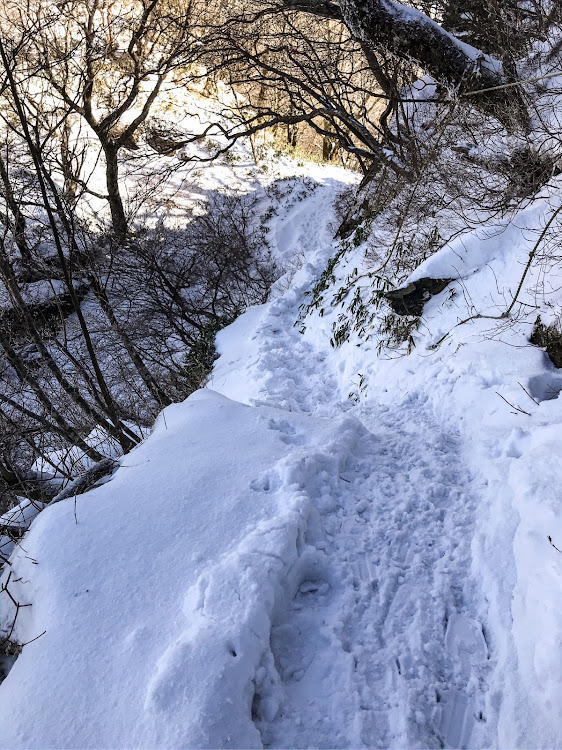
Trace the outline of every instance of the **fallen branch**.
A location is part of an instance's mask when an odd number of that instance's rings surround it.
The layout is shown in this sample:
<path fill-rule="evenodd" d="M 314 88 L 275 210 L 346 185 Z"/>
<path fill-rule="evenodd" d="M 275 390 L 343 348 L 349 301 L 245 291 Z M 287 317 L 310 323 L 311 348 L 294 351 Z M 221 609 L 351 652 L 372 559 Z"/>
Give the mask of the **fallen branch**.
<path fill-rule="evenodd" d="M 111 474 L 118 466 L 118 462 L 111 458 L 105 458 L 94 465 L 70 483 L 53 498 L 49 505 L 52 505 L 61 501 L 84 493 L 90 489 L 103 478 Z"/>
<path fill-rule="evenodd" d="M 560 553 L 562 554 L 562 550 L 561 550 L 553 543 L 552 538 L 549 534 L 548 536 L 548 540 L 551 546 Z"/>
<path fill-rule="evenodd" d="M 498 392 L 496 392 L 496 396 L 497 395 L 506 403 L 513 409 L 516 410 L 512 413 L 516 413 L 518 412 L 531 416 L 531 414 L 523 409 L 522 407 L 515 405 L 510 402 L 503 396 Z"/>
<path fill-rule="evenodd" d="M 53 498 L 49 503 L 45 503 L 42 509 L 66 499 L 85 493 L 106 476 L 110 475 L 118 467 L 118 462 L 111 458 L 106 458 L 94 465 L 70 483 Z M 29 527 L 33 519 L 31 519 L 27 525 L 22 525 L 0 524 L 0 536 L 6 536 L 14 540 L 19 540 L 23 538 Z"/>

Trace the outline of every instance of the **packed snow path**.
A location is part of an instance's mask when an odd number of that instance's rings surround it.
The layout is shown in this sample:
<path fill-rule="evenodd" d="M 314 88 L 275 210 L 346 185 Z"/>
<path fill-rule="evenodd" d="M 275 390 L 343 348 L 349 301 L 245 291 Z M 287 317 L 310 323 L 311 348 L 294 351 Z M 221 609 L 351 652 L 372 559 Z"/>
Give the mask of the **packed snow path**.
<path fill-rule="evenodd" d="M 262 384 L 248 400 L 258 408 L 264 405 L 287 411 L 287 418 L 270 426 L 282 432 L 288 445 L 295 446 L 289 460 L 301 469 L 297 473 L 300 488 L 306 492 L 312 510 L 306 541 L 314 562 L 296 585 L 294 598 L 276 613 L 271 632 L 271 649 L 285 691 L 278 714 L 269 718 L 260 711 L 263 695 L 255 701 L 255 718 L 265 747 L 461 747 L 493 744 L 485 708 L 486 677 L 491 669 L 490 654 L 478 615 L 484 597 L 471 577 L 471 546 L 476 502 L 471 474 L 463 459 L 459 437 L 440 424 L 427 405 L 415 398 L 396 409 L 382 406 L 358 409 L 341 400 L 335 376 L 325 364 L 326 353 L 305 340 L 294 325 L 304 288 L 297 285 L 270 306 L 252 338 L 262 344 L 254 357 L 249 381 Z M 276 235 L 283 247 L 289 238 L 310 260 L 309 275 L 317 277 L 322 268 L 314 266 L 314 257 L 326 258 L 321 246 L 330 240 L 321 206 L 327 202 L 320 188 L 311 206 L 293 211 Z M 340 421 L 346 413 L 345 443 L 318 450 L 291 416 L 305 414 Z M 283 490 L 275 471 L 265 480 L 266 491 Z M 221 387 L 220 374 L 211 385 Z"/>
<path fill-rule="evenodd" d="M 370 432 L 353 417 L 345 421 L 348 438 L 345 448 L 327 447 L 321 453 L 311 449 L 306 435 L 290 415 L 314 412 L 337 419 L 346 408 L 338 404 L 336 385 L 318 358 L 293 327 L 274 323 L 289 311 L 286 298 L 274 305 L 264 325 L 271 333 L 258 360 L 260 368 L 268 368 L 256 402 L 287 410 L 287 419 L 273 425 L 294 448 L 291 461 L 303 467 L 300 480 L 314 510 L 306 541 L 316 550 L 315 563 L 296 587 L 296 597 L 275 617 L 270 644 L 287 696 L 278 715 L 270 721 L 260 715 L 258 704 L 256 720 L 266 747 L 360 747 L 465 746 L 470 741 L 481 746 L 488 744 L 483 692 L 489 667 L 487 646 L 478 617 L 479 596 L 470 577 L 472 528 L 476 509 L 470 473 L 460 457 L 458 436 L 442 430 L 423 403 L 415 400 L 398 409 L 382 407 L 361 410 L 361 420 L 372 427 Z M 280 485 L 274 473 L 266 481 L 268 492 Z"/>
<path fill-rule="evenodd" d="M 257 716 L 264 744 L 276 747 L 361 747 L 464 746 L 477 732 L 475 719 L 485 722 L 482 690 L 488 668 L 486 643 L 477 616 L 477 602 L 470 579 L 470 545 L 474 505 L 465 468 L 459 460 L 455 437 L 440 433 L 435 424 L 427 424 L 421 405 L 399 414 L 377 411 L 377 435 L 370 434 L 349 420 L 347 430 L 354 434 L 349 452 L 309 453 L 306 439 L 289 420 L 271 427 L 284 431 L 289 442 L 302 446 L 293 459 L 307 469 L 302 483 L 319 515 L 313 514 L 306 540 L 317 552 L 310 570 L 302 570 L 295 597 L 275 618 L 270 644 L 287 696 L 279 715 L 271 723 Z M 270 491 L 276 480 L 273 475 L 267 485 Z M 480 735 L 477 745 L 487 744 Z"/>

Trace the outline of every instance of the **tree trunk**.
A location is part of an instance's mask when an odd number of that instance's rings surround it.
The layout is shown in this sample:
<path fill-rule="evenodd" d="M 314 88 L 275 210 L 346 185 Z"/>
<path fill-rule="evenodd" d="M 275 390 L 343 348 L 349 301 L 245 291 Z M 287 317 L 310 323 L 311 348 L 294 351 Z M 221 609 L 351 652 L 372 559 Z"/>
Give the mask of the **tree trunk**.
<path fill-rule="evenodd" d="M 438 80 L 452 83 L 462 89 L 485 89 L 506 83 L 504 72 L 500 61 L 461 41 L 422 12 L 394 0 L 339 0 L 339 6 L 329 0 L 284 0 L 284 7 L 328 18 L 341 19 L 355 38 L 368 48 L 382 47 L 402 58 L 417 60 L 424 69 Z M 489 104 L 482 95 L 475 104 Z"/>
<path fill-rule="evenodd" d="M 106 162 L 106 181 L 108 197 L 112 219 L 113 230 L 116 237 L 120 242 L 126 237 L 128 229 L 128 225 L 119 188 L 118 149 L 111 145 L 103 145 L 103 149 Z"/>
<path fill-rule="evenodd" d="M 287 142 L 291 147 L 295 148 L 297 144 L 298 124 L 294 123 L 289 123 L 287 126 Z"/>
<path fill-rule="evenodd" d="M 109 321 L 112 328 L 118 335 L 132 362 L 152 397 L 157 401 L 161 408 L 169 405 L 173 402 L 168 395 L 161 387 L 149 370 L 126 331 L 120 324 L 116 317 L 106 292 L 93 272 L 88 277 L 91 287 L 103 310 Z"/>
<path fill-rule="evenodd" d="M 52 403 L 49 396 L 29 371 L 13 349 L 0 328 L 0 344 L 3 348 L 8 361 L 14 369 L 22 383 L 26 383 L 34 392 L 45 411 L 56 423 L 59 433 L 67 437 L 70 443 L 76 445 L 87 455 L 95 461 L 101 460 L 104 456 L 85 442 L 75 428 L 67 422 L 65 418 Z M 43 417 L 36 420 L 44 424 L 47 420 Z M 25 407 L 21 407 L 22 413 L 30 413 Z"/>
<path fill-rule="evenodd" d="M 6 204 L 12 214 L 14 221 L 13 228 L 12 228 L 14 240 L 24 262 L 31 266 L 32 260 L 31 252 L 27 244 L 26 235 L 26 221 L 13 194 L 7 168 L 0 154 L 0 176 L 4 189 L 3 191 Z"/>

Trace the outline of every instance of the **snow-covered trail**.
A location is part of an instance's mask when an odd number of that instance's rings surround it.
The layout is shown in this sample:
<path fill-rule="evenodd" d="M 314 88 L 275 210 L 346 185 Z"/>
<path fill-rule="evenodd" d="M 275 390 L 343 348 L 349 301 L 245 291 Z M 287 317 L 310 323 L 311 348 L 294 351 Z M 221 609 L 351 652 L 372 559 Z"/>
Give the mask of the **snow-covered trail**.
<path fill-rule="evenodd" d="M 248 400 L 257 407 L 268 406 L 287 411 L 281 427 L 294 451 L 285 461 L 309 468 L 296 476 L 313 509 L 306 540 L 315 563 L 312 572 L 296 585 L 294 597 L 275 613 L 270 643 L 285 695 L 281 710 L 273 719 L 256 712 L 256 722 L 266 747 L 453 747 L 494 745 L 494 722 L 486 719 L 486 684 L 492 665 L 480 619 L 485 599 L 471 573 L 471 547 L 477 498 L 472 475 L 464 460 L 461 437 L 432 413 L 431 405 L 415 397 L 396 407 L 371 405 L 356 407 L 341 398 L 337 377 L 326 360 L 329 345 L 317 347 L 294 327 L 304 286 L 296 284 L 268 307 L 253 336 L 256 353 L 252 359 L 250 380 L 260 385 Z M 321 206 L 326 204 L 325 190 L 318 190 L 311 204 L 292 213 L 276 233 L 279 245 L 289 240 L 305 253 L 310 266 L 301 275 L 316 278 L 321 270 L 314 259 L 326 260 L 326 244 L 332 239 Z M 349 437 L 322 449 L 311 444 L 293 417 L 305 415 L 343 421 L 341 431 Z M 273 479 L 266 487 L 280 487 Z"/>
<path fill-rule="evenodd" d="M 462 747 L 468 743 L 486 746 L 483 686 L 489 668 L 486 644 L 478 618 L 479 596 L 470 577 L 470 547 L 474 505 L 466 470 L 459 456 L 457 437 L 441 433 L 436 425 L 426 423 L 423 405 L 415 404 L 398 414 L 377 409 L 375 434 L 368 432 L 350 417 L 344 425 L 353 438 L 339 453 L 334 445 L 311 453 L 289 416 L 282 428 L 299 447 L 291 460 L 316 467 L 304 476 L 303 487 L 315 509 L 306 540 L 315 561 L 314 570 L 297 586 L 295 598 L 276 614 L 272 629 L 271 644 L 276 666 L 285 686 L 286 700 L 282 709 L 272 722 L 257 719 L 264 745 L 276 747 Z"/>
<path fill-rule="evenodd" d="M 287 703 L 275 722 L 260 725 L 265 744 L 276 747 L 362 746 L 371 747 L 439 746 L 460 747 L 471 741 L 478 746 L 487 746 L 483 686 L 489 668 L 487 648 L 478 617 L 483 598 L 471 576 L 471 545 L 476 502 L 468 468 L 463 461 L 459 435 L 448 433 L 432 416 L 428 406 L 415 399 L 399 408 L 377 407 L 353 411 L 361 420 L 351 455 L 326 455 L 325 462 L 344 465 L 336 476 L 331 475 L 308 492 L 319 513 L 323 576 L 299 591 L 295 600 L 279 617 L 272 630 L 272 646 L 280 674 L 285 676 Z M 290 412 L 340 416 L 346 408 L 338 402 L 336 385 L 311 347 L 284 325 L 280 341 L 263 353 L 259 361 L 270 370 L 258 400 L 289 412 L 286 428 L 291 433 Z M 305 445 L 299 449 L 302 461 L 309 459 Z"/>

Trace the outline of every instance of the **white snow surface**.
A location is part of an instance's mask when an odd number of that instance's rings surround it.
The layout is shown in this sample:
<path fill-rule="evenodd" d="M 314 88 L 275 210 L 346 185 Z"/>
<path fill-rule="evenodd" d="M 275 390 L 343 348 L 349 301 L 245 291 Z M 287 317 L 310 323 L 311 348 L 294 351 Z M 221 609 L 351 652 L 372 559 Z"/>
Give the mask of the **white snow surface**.
<path fill-rule="evenodd" d="M 562 747 L 562 555 L 548 543 L 547 535 L 562 548 L 561 484 L 562 376 L 527 339 L 533 318 L 522 315 L 509 327 L 484 319 L 453 327 L 472 310 L 501 310 L 516 284 L 529 248 L 529 225 L 540 230 L 547 206 L 539 204 L 492 241 L 475 234 L 463 239 L 467 258 L 459 268 L 457 249 L 446 249 L 416 274 L 459 279 L 427 304 L 414 351 L 408 356 L 376 356 L 376 342 L 353 338 L 337 350 L 328 345 L 339 308 L 306 318 L 304 335 L 294 325 L 304 297 L 334 253 L 331 201 L 352 178 L 345 172 L 317 167 L 310 171 L 320 186 L 301 202 L 280 209 L 271 231 L 272 243 L 291 271 L 277 283 L 269 303 L 248 311 L 217 337 L 220 356 L 207 388 L 164 410 L 152 435 L 125 458 L 111 481 L 75 499 L 66 500 L 42 512 L 11 559 L 9 589 L 17 601 L 33 605 L 19 611 L 14 635 L 26 645 L 0 689 L 0 746 L 9 748 L 438 747 Z M 361 261 L 362 247 L 336 271 L 343 278 Z M 521 301 L 535 300 L 531 273 Z M 14 606 L 2 595 L 3 617 L 9 621 Z"/>

